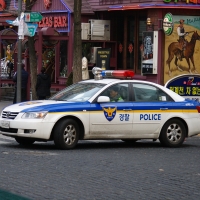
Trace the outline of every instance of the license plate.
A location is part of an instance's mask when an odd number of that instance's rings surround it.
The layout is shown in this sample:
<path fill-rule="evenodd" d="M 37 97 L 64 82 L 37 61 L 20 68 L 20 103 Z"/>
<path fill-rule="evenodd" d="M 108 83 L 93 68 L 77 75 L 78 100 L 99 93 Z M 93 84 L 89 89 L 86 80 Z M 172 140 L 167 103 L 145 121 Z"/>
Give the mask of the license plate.
<path fill-rule="evenodd" d="M 8 121 L 1 121 L 1 127 L 4 128 L 8 128 L 6 129 L 10 128 L 10 122 Z"/>

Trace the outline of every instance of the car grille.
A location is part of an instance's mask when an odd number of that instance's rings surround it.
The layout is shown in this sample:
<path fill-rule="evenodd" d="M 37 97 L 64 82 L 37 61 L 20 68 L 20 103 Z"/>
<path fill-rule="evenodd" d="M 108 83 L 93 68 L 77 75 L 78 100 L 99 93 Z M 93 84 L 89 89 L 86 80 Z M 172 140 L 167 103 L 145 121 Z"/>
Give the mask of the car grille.
<path fill-rule="evenodd" d="M 17 133 L 18 131 L 18 129 L 14 128 L 8 128 L 10 129 L 0 127 L 0 131 L 4 132 L 13 133 Z"/>
<path fill-rule="evenodd" d="M 18 114 L 18 112 L 15 112 L 3 111 L 2 116 L 2 118 L 11 119 L 15 119 L 15 118 Z"/>

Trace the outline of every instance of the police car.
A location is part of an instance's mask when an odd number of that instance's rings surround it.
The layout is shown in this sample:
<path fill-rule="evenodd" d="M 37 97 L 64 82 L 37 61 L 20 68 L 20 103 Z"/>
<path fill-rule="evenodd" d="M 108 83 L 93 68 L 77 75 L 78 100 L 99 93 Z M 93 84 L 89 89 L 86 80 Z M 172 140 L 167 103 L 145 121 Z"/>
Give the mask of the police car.
<path fill-rule="evenodd" d="M 134 80 L 134 72 L 127 70 L 102 71 L 100 68 L 93 68 L 92 72 L 94 73 L 96 79 L 85 80 L 72 85 L 59 92 L 47 100 L 42 100 L 30 101 L 14 104 L 3 109 L 0 120 L 0 133 L 6 136 L 14 137 L 19 144 L 26 145 L 32 144 L 36 141 L 46 141 L 53 140 L 56 146 L 61 149 L 71 149 L 75 147 L 79 140 L 94 140 L 119 139 L 125 142 L 134 142 L 141 139 L 150 139 L 155 140 L 159 139 L 162 145 L 170 147 L 179 147 L 184 142 L 185 138 L 196 135 L 200 133 L 200 106 L 198 102 L 191 100 L 187 100 L 170 90 L 158 84 L 139 80 Z M 111 97 L 111 93 L 115 93 L 117 98 Z M 111 90 L 115 88 L 114 92 Z"/>

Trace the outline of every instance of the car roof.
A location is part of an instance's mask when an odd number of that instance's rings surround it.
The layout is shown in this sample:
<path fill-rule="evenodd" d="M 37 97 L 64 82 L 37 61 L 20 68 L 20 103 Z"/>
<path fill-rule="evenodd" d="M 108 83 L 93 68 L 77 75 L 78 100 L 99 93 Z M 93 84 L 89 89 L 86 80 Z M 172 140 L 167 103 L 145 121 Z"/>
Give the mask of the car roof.
<path fill-rule="evenodd" d="M 93 79 L 89 79 L 87 80 L 82 81 L 80 82 L 87 83 L 99 83 L 108 84 L 113 82 L 117 82 L 115 81 L 119 82 L 121 80 L 119 79 L 103 79 L 97 80 Z"/>
<path fill-rule="evenodd" d="M 159 84 L 148 81 L 137 80 L 131 79 L 116 79 L 108 78 L 104 78 L 99 80 L 92 79 L 84 80 L 85 81 L 81 81 L 79 82 L 88 83 L 99 83 L 108 84 L 114 82 L 128 82 L 126 81 L 131 82 L 137 82 L 141 83 L 152 84 L 158 86 L 158 85 L 162 87 L 165 87 L 161 85 L 159 85 Z"/>

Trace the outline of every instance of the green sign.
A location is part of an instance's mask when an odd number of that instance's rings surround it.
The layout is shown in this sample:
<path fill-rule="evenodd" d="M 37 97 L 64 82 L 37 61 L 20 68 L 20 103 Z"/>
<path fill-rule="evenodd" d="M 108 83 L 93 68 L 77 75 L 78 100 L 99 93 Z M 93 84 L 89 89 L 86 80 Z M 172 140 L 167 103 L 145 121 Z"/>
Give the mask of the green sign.
<path fill-rule="evenodd" d="M 163 23 L 163 27 L 164 33 L 168 36 L 172 34 L 174 25 L 173 22 L 173 17 L 171 13 L 167 13 L 164 18 Z"/>
<path fill-rule="evenodd" d="M 31 12 L 29 13 L 24 13 L 25 18 L 25 22 L 37 22 L 41 21 L 43 17 L 42 16 L 39 12 Z"/>

